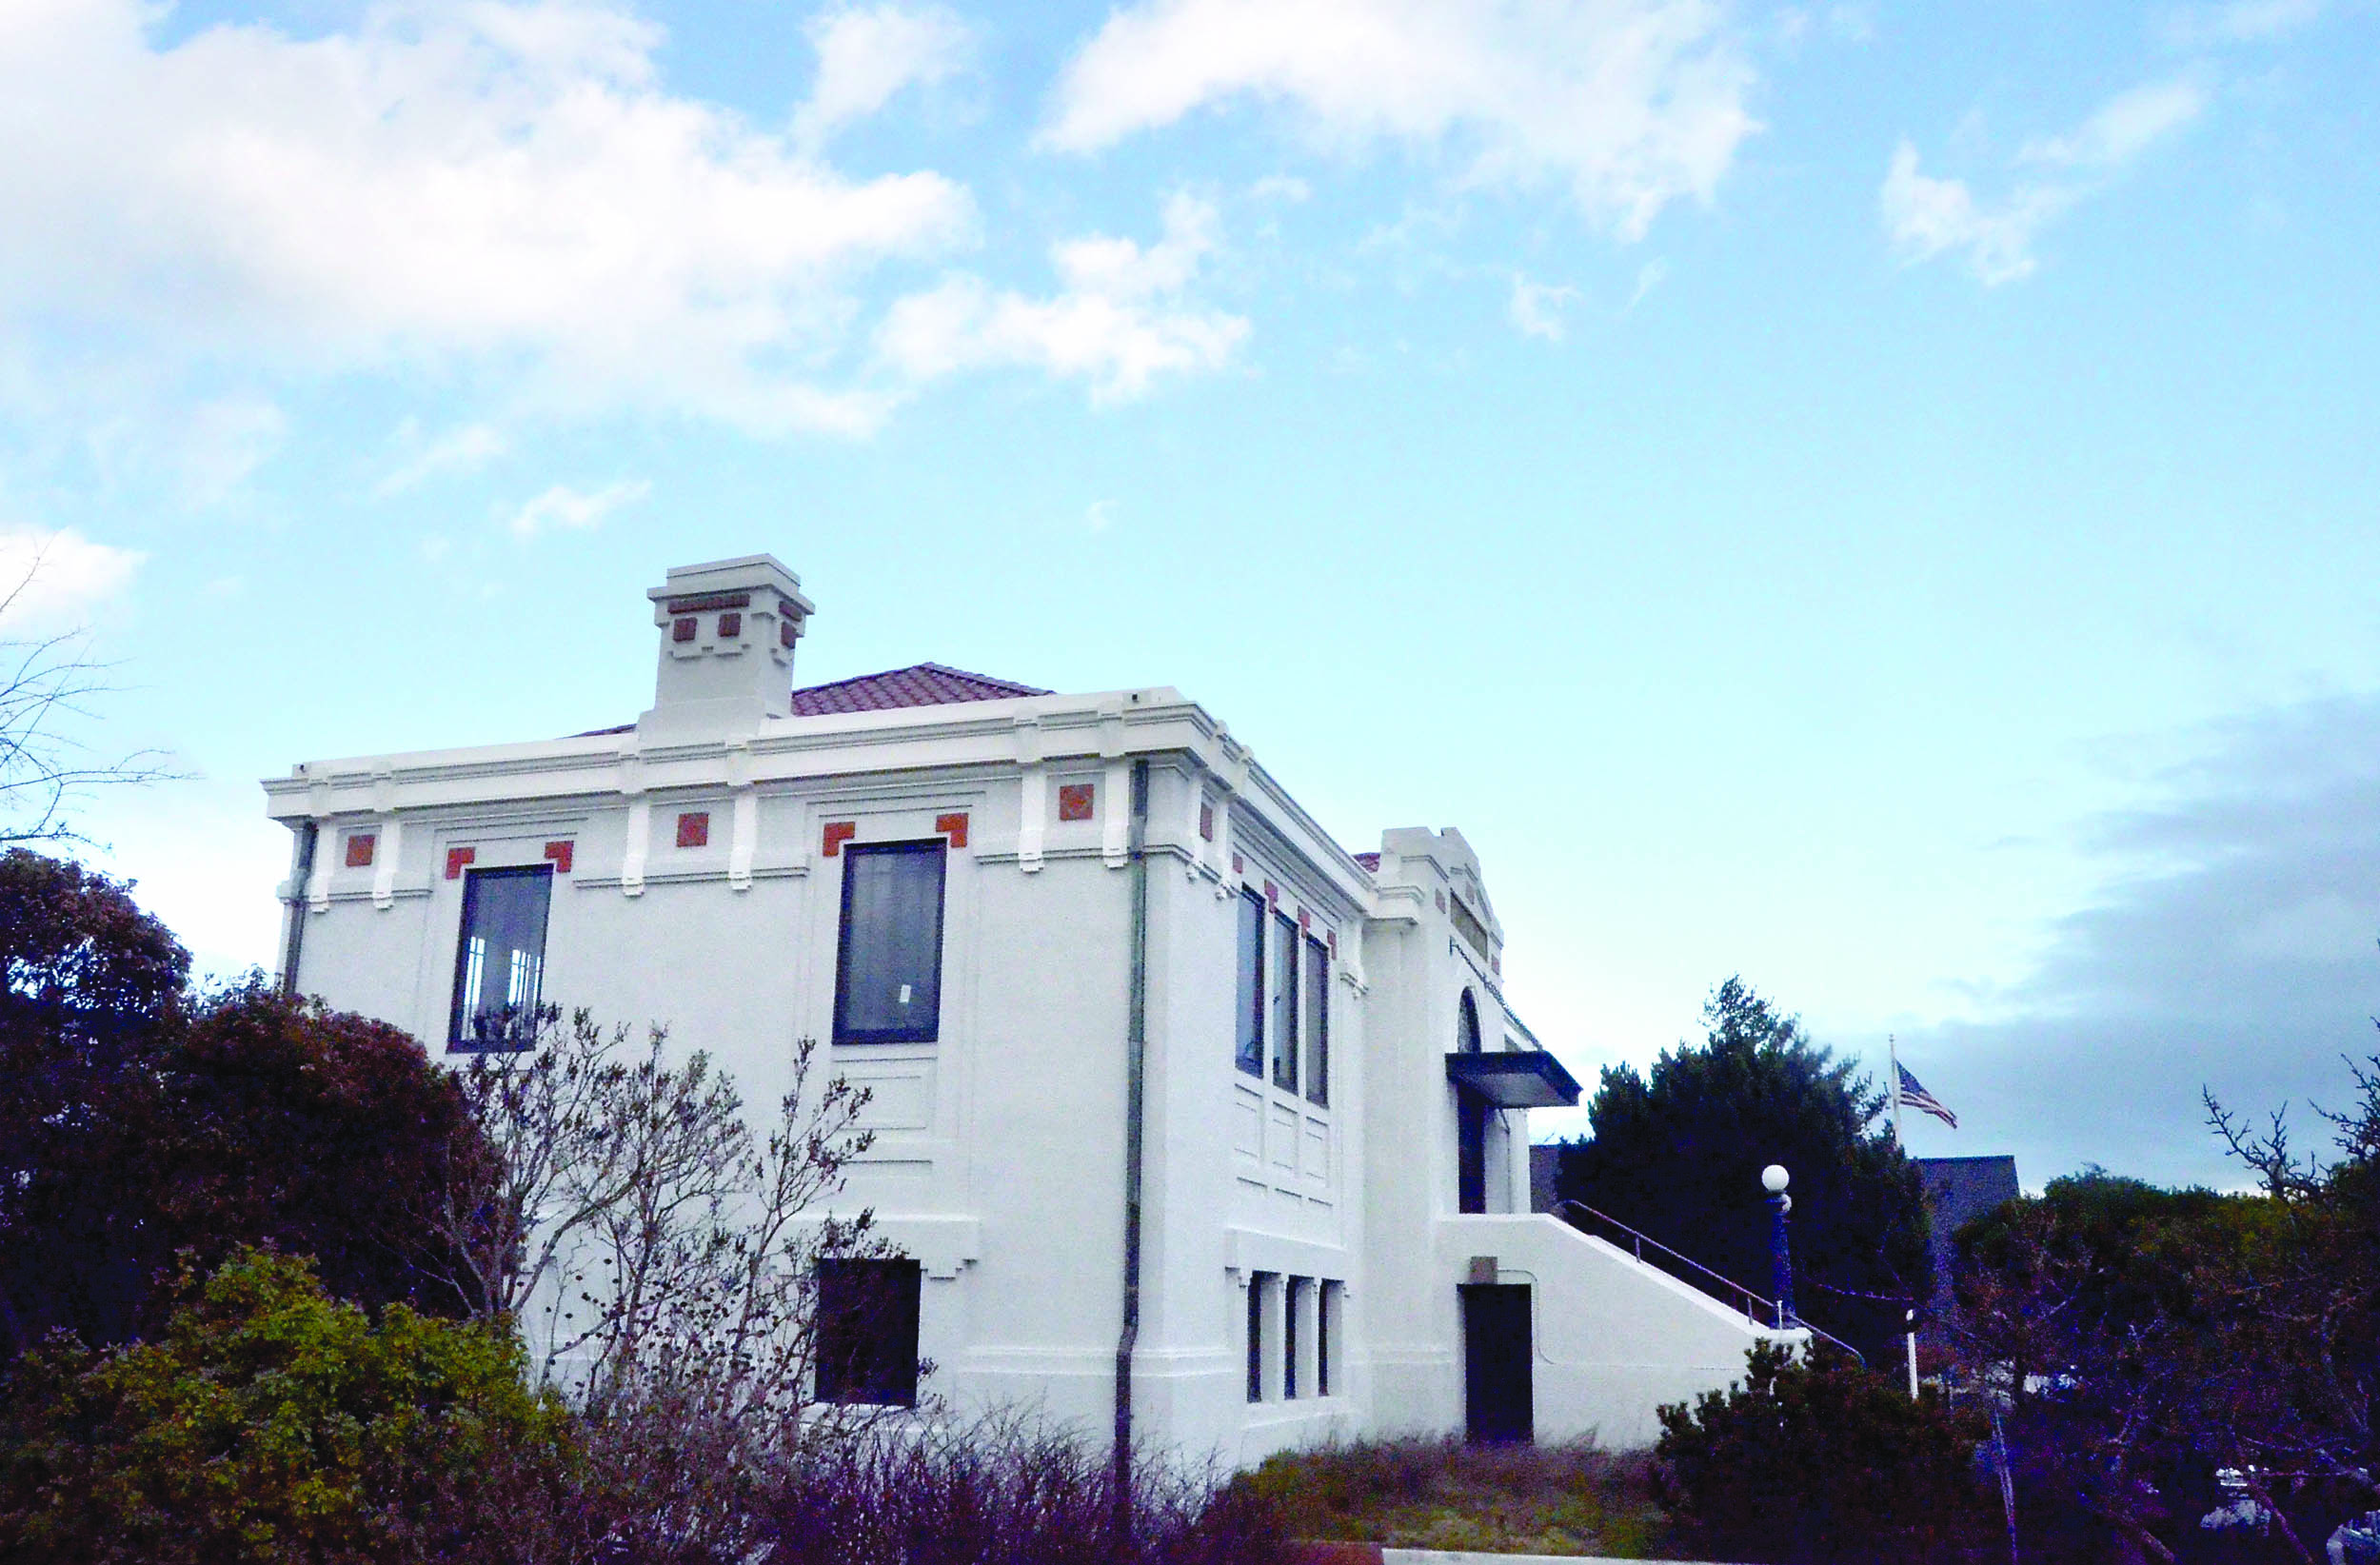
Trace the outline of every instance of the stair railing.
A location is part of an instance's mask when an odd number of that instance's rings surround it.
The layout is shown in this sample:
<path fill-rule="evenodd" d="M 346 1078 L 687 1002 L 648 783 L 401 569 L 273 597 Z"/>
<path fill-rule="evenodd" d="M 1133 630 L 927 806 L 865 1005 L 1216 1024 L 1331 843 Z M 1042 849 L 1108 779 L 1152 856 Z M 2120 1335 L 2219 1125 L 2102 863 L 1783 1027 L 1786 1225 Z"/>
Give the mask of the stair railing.
<path fill-rule="evenodd" d="M 1596 1224 L 1620 1235 L 1619 1240 L 1597 1235 L 1630 1250 L 1638 1263 L 1652 1265 L 1741 1310 L 1752 1323 L 1778 1330 L 1800 1329 L 1850 1355 L 1864 1369 L 1865 1357 L 1854 1347 L 1763 1297 L 1602 1212 L 1575 1199 L 1558 1200 L 1550 1211 L 1583 1233 L 1594 1234 Z M 1648 1248 L 1671 1264 L 1666 1265 L 1645 1259 Z M 1672 1271 L 1672 1266 L 1685 1268 L 1685 1273 Z"/>

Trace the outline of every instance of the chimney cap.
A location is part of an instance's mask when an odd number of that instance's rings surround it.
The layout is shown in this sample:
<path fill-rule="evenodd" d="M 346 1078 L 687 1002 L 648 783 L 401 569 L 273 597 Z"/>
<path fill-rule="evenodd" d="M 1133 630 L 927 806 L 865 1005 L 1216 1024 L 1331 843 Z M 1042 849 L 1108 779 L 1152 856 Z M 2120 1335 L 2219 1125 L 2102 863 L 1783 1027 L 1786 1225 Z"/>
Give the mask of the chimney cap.
<path fill-rule="evenodd" d="M 802 594 L 798 577 L 771 554 L 756 554 L 668 568 L 664 584 L 647 591 L 658 611 L 665 613 L 669 600 L 759 589 L 774 590 L 798 615 L 805 618 L 814 611 L 814 604 Z"/>

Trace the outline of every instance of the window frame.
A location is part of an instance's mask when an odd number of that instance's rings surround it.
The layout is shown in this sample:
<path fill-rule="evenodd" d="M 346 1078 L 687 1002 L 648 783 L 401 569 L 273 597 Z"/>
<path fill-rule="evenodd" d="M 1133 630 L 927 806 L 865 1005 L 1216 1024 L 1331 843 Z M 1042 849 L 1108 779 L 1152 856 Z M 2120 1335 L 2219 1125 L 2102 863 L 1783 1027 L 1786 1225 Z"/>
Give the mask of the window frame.
<path fill-rule="evenodd" d="M 1268 911 L 1261 897 L 1247 889 L 1239 894 L 1235 921 L 1235 1064 L 1239 1071 L 1261 1082 L 1266 1077 L 1266 1017 L 1268 1001 L 1265 921 Z"/>
<path fill-rule="evenodd" d="M 1334 1317 L 1340 1309 L 1339 1298 L 1343 1283 L 1337 1279 L 1317 1279 L 1316 1353 L 1316 1397 L 1328 1398 L 1333 1395 L 1331 1347 L 1333 1337 Z"/>
<path fill-rule="evenodd" d="M 1299 1053 L 1301 1049 L 1299 970 L 1302 964 L 1297 921 L 1284 911 L 1276 909 L 1271 913 L 1279 939 L 1274 946 L 1279 957 L 1269 981 L 1278 1009 L 1274 1019 L 1279 1022 L 1272 1041 L 1270 1085 L 1294 1097 L 1300 1096 Z"/>
<path fill-rule="evenodd" d="M 1299 1316 L 1307 1290 L 1311 1285 L 1311 1279 L 1303 1277 L 1288 1276 L 1283 1278 L 1283 1311 L 1281 1397 L 1282 1401 L 1299 1400 Z"/>
<path fill-rule="evenodd" d="M 899 1258 L 827 1258 L 816 1261 L 817 1345 L 812 1368 L 816 1400 L 840 1406 L 914 1407 L 918 1405 L 923 1269 L 918 1260 Z M 887 1378 L 845 1385 L 843 1376 L 857 1367 L 860 1352 L 843 1352 L 834 1338 L 848 1322 L 848 1304 L 842 1308 L 829 1304 L 830 1276 L 849 1276 L 865 1270 L 882 1279 L 899 1278 L 874 1299 L 860 1301 L 863 1309 L 889 1302 L 902 1317 L 890 1322 L 890 1338 L 867 1344 L 872 1368 L 892 1370 Z"/>
<path fill-rule="evenodd" d="M 1260 1404 L 1265 1400 L 1264 1350 L 1263 1321 L 1267 1280 L 1274 1274 L 1253 1270 L 1248 1276 L 1245 1336 L 1246 1364 L 1246 1401 L 1250 1404 Z"/>
<path fill-rule="evenodd" d="M 554 863 L 545 862 L 513 865 L 468 866 L 464 872 L 451 981 L 446 1051 L 453 1054 L 518 1053 L 534 1047 L 535 1018 L 543 1000 L 543 982 L 551 926 Z M 484 1010 L 466 1016 L 466 986 L 470 975 L 469 945 L 482 885 L 497 881 L 541 881 L 544 888 L 544 907 L 538 933 L 538 970 L 533 993 L 505 1035 L 473 1034 L 466 1028 L 472 1016 L 486 1014 Z"/>
<path fill-rule="evenodd" d="M 1486 1145 L 1490 1109 L 1484 1098 L 1460 1084 L 1453 1086 L 1457 1118 L 1457 1212 L 1462 1215 L 1478 1215 L 1487 1213 Z M 1476 1056 L 1484 1050 L 1478 1009 L 1469 986 L 1460 992 L 1458 1010 L 1458 1053 Z"/>
<path fill-rule="evenodd" d="M 838 914 L 836 973 L 831 1029 L 833 1044 L 859 1046 L 938 1042 L 945 952 L 948 891 L 948 839 L 938 837 L 866 843 L 843 842 L 837 856 L 844 859 Z M 858 878 L 854 867 L 862 858 L 902 856 L 932 856 L 938 868 L 932 939 L 934 964 L 933 1004 L 923 1020 L 905 1026 L 883 1028 L 855 1028 L 846 1024 L 846 1006 L 850 998 L 850 969 L 852 954 L 852 902 Z"/>
<path fill-rule="evenodd" d="M 1320 1108 L 1329 1107 L 1329 1033 L 1330 953 L 1324 942 L 1308 933 L 1302 941 L 1300 957 L 1305 968 L 1300 988 L 1299 1046 L 1304 1054 L 1304 1098 L 1309 1104 Z"/>

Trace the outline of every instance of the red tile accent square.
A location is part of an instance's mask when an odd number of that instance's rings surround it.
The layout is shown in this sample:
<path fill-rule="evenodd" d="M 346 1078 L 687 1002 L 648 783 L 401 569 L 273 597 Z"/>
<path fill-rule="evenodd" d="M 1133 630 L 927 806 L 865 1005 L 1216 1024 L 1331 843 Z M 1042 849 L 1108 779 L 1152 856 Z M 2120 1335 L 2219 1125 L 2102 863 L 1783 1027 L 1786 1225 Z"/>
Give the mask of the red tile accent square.
<path fill-rule="evenodd" d="M 742 614 L 738 612 L 721 613 L 718 624 L 718 635 L 721 640 L 739 639 L 742 634 Z"/>
<path fill-rule="evenodd" d="M 1211 842 L 1214 839 L 1214 815 L 1213 806 L 1201 802 L 1199 814 L 1199 831 L 1201 839 Z"/>
<path fill-rule="evenodd" d="M 1061 784 L 1059 790 L 1059 819 L 1062 822 L 1075 822 L 1087 821 L 1093 819 L 1096 785 L 1091 783 Z"/>
<path fill-rule="evenodd" d="M 1237 876 L 1244 873 L 1244 860 L 1240 854 L 1234 853 L 1231 862 L 1233 874 Z"/>
<path fill-rule="evenodd" d="M 557 874 L 568 874 L 572 871 L 574 856 L 574 841 L 565 840 L 545 842 L 543 857 L 554 864 Z"/>
<path fill-rule="evenodd" d="M 1447 911 L 1447 899 L 1442 889 L 1436 893 L 1436 905 L 1438 910 L 1442 913 Z"/>
<path fill-rule="evenodd" d="M 1335 959 L 1337 951 L 1337 938 L 1335 929 L 1326 931 L 1326 945 L 1331 955 Z"/>
<path fill-rule="evenodd" d="M 451 881 L 461 878 L 466 866 L 473 862 L 475 859 L 475 848 L 467 846 L 450 848 L 446 857 L 446 879 Z"/>
<path fill-rule="evenodd" d="M 676 845 L 679 849 L 700 848 L 708 844 L 709 812 L 684 812 L 677 816 Z"/>
<path fill-rule="evenodd" d="M 1312 925 L 1311 916 L 1309 911 L 1301 907 L 1298 911 L 1298 921 L 1301 932 L 1310 932 Z"/>
<path fill-rule="evenodd" d="M 822 853 L 823 857 L 839 857 L 842 844 L 856 836 L 856 822 L 831 822 L 824 824 L 823 831 Z"/>
<path fill-rule="evenodd" d="M 674 644 L 685 644 L 696 640 L 700 624 L 695 616 L 677 617 L 672 623 L 672 640 Z"/>
<path fill-rule="evenodd" d="M 781 614 L 779 622 L 779 636 L 781 647 L 790 648 L 794 646 L 796 640 L 796 628 L 791 617 Z"/>
<path fill-rule="evenodd" d="M 963 811 L 938 815 L 935 823 L 936 832 L 948 838 L 950 846 L 957 848 L 965 848 L 968 842 L 969 815 Z"/>
<path fill-rule="evenodd" d="M 374 862 L 376 847 L 376 833 L 353 833 L 346 840 L 345 865 L 350 868 L 369 867 Z"/>
<path fill-rule="evenodd" d="M 1279 891 L 1275 883 L 1267 880 L 1262 882 L 1262 888 L 1263 896 L 1268 907 L 1277 906 L 1279 900 Z"/>

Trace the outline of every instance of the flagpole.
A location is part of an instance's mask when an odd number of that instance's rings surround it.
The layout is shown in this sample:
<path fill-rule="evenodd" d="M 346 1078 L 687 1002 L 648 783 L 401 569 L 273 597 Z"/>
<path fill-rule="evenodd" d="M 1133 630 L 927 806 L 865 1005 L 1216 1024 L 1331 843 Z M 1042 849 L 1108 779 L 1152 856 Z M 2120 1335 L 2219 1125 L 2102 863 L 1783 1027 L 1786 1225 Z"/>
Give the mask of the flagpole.
<path fill-rule="evenodd" d="M 1893 1130 L 1895 1145 L 1906 1149 L 1902 1132 L 1900 1079 L 1896 1051 L 1896 1037 L 1888 1032 L 1889 1080 L 1893 1116 Z"/>
<path fill-rule="evenodd" d="M 1902 1132 L 1900 1076 L 1897 1059 L 1895 1035 L 1888 1032 L 1888 1057 L 1893 1113 L 1893 1132 L 1896 1149 L 1907 1154 Z M 1920 1397 L 1913 1306 L 1906 1316 L 1907 1332 L 1905 1341 L 1909 1393 L 1914 1402 Z"/>

